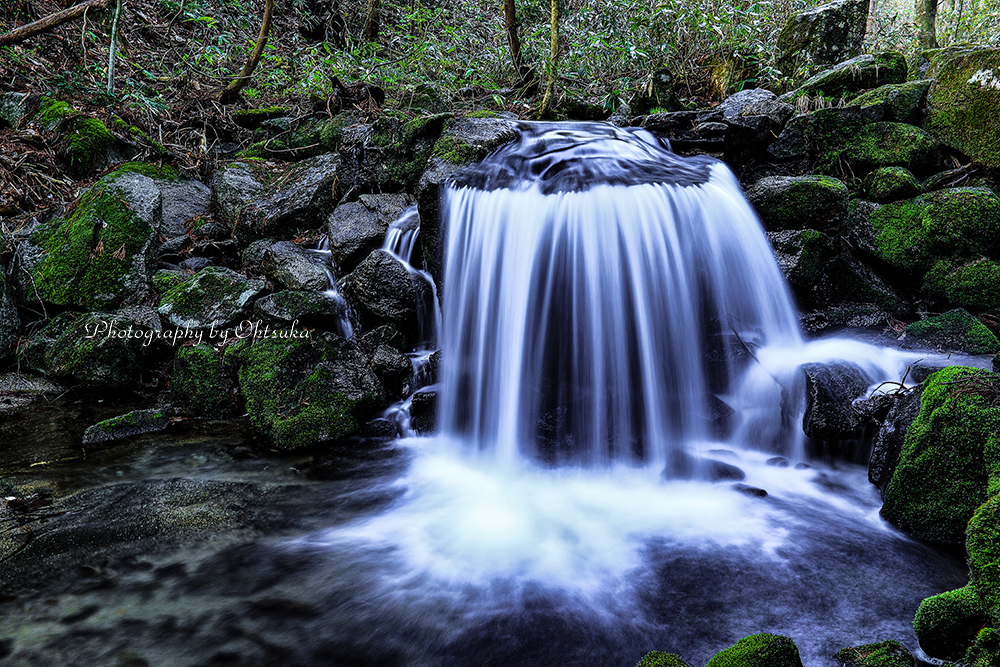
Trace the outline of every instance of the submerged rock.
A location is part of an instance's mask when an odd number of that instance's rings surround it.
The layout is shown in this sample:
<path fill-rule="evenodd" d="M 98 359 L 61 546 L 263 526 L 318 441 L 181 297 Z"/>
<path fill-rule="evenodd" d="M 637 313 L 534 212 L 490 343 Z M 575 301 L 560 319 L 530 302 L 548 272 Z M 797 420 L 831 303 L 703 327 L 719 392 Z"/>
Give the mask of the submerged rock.
<path fill-rule="evenodd" d="M 763 633 L 749 636 L 740 640 L 730 647 L 718 653 L 709 660 L 706 667 L 801 667 L 802 665 L 798 649 L 795 644 L 790 638 L 778 635 Z"/>
<path fill-rule="evenodd" d="M 895 640 L 890 640 L 882 642 L 873 643 L 855 647 L 841 649 L 833 656 L 839 663 L 841 667 L 914 667 L 915 663 L 913 655 L 899 642 Z"/>
<path fill-rule="evenodd" d="M 150 409 L 146 410 L 138 410 L 100 422 L 87 428 L 83 436 L 83 445 L 89 448 L 99 444 L 125 439 L 148 433 L 158 432 L 166 429 L 169 425 L 169 417 L 160 410 Z"/>

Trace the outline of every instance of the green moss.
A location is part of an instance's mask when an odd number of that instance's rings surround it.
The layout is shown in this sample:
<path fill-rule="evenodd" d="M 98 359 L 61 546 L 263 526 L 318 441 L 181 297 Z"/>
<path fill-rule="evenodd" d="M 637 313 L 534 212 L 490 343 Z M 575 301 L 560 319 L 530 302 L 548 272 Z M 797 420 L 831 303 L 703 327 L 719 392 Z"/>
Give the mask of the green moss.
<path fill-rule="evenodd" d="M 209 345 L 200 344 L 195 346 L 187 346 L 179 348 L 174 361 L 171 386 L 172 393 L 177 400 L 185 403 L 195 415 L 210 417 L 224 417 L 232 412 L 233 400 L 231 385 L 226 376 L 221 355 Z"/>
<path fill-rule="evenodd" d="M 186 279 L 174 271 L 162 270 L 158 270 L 152 279 L 152 283 L 155 290 L 162 294 L 179 285 Z"/>
<path fill-rule="evenodd" d="M 1000 623 L 1000 495 L 995 495 L 977 509 L 968 524 L 966 544 L 971 583 L 984 603 L 994 626 Z"/>
<path fill-rule="evenodd" d="M 226 327 L 236 323 L 248 315 L 252 306 L 252 299 L 265 289 L 263 281 L 251 281 L 231 270 L 208 265 L 191 278 L 171 288 L 161 295 L 158 310 L 161 316 L 167 317 L 174 325 L 208 328 L 213 321 L 215 327 Z"/>
<path fill-rule="evenodd" d="M 711 658 L 705 667 L 801 667 L 801 662 L 797 648 L 792 640 L 783 636 L 763 633 L 749 636 L 742 639 L 732 646 L 722 651 Z"/>
<path fill-rule="evenodd" d="M 39 109 L 34 119 L 38 123 L 50 130 L 55 128 L 63 119 L 75 116 L 78 112 L 70 105 L 66 102 L 45 97 L 40 100 Z"/>
<path fill-rule="evenodd" d="M 905 331 L 906 335 L 924 343 L 928 346 L 960 351 L 970 354 L 988 354 L 1000 352 L 1000 342 L 988 328 L 964 310 L 954 309 L 943 314 L 910 324 Z"/>
<path fill-rule="evenodd" d="M 183 179 L 178 169 L 169 165 L 158 163 L 148 163 L 131 161 L 124 163 L 115 170 L 115 174 L 119 175 L 125 173 L 136 173 L 150 178 L 154 180 L 165 181 L 173 183 L 182 182 Z"/>
<path fill-rule="evenodd" d="M 894 166 L 906 167 L 915 173 L 926 175 L 940 170 L 943 165 L 943 159 L 938 142 L 928 134 L 918 128 L 904 123 L 888 122 L 880 122 L 864 126 L 845 143 L 838 156 L 849 164 L 853 172 L 859 176 L 879 167 Z"/>
<path fill-rule="evenodd" d="M 919 538 L 946 544 L 962 544 L 966 525 L 976 508 L 987 499 L 987 478 L 983 451 L 985 442 L 1000 425 L 1000 408 L 994 406 L 999 379 L 991 373 L 978 369 L 954 366 L 936 372 L 927 379 L 918 416 L 908 430 L 898 465 L 884 493 L 883 516 L 903 530 Z"/>
<path fill-rule="evenodd" d="M 126 414 L 102 421 L 86 429 L 83 438 L 84 445 L 95 444 L 114 440 L 118 440 L 152 432 L 162 431 L 169 426 L 169 416 L 158 410 L 149 409 L 132 411 Z"/>
<path fill-rule="evenodd" d="M 889 166 L 876 169 L 870 173 L 864 182 L 864 189 L 868 196 L 869 200 L 882 203 L 911 198 L 921 193 L 921 185 L 909 170 L 902 167 L 895 167 Z"/>
<path fill-rule="evenodd" d="M 285 160 L 300 160 L 340 150 L 343 130 L 352 125 L 363 122 L 363 116 L 353 112 L 346 112 L 337 115 L 330 119 L 309 119 L 293 130 L 268 140 L 255 143 L 235 156 L 238 159 L 275 157 Z"/>
<path fill-rule="evenodd" d="M 498 118 L 500 117 L 498 113 L 494 111 L 486 110 L 478 110 L 467 115 L 467 117 L 472 118 Z"/>
<path fill-rule="evenodd" d="M 911 653 L 899 642 L 894 640 L 887 641 L 843 649 L 837 652 L 834 657 L 842 667 L 913 667 L 915 662 Z"/>
<path fill-rule="evenodd" d="M 980 629 L 989 622 L 989 617 L 985 606 L 971 585 L 959 589 L 933 596 L 923 600 L 914 618 L 913 626 L 921 647 L 927 654 L 936 658 L 948 660 L 959 660 L 971 645 Z"/>
<path fill-rule="evenodd" d="M 967 308 L 974 311 L 994 310 L 1000 308 L 1000 264 L 991 260 L 982 258 L 956 268 L 954 261 L 943 260 L 934 265 L 925 276 L 924 291 L 929 294 L 945 298 L 952 307 Z"/>
<path fill-rule="evenodd" d="M 896 84 L 888 84 L 862 94 L 851 100 L 850 104 L 864 107 L 868 107 L 877 105 L 881 106 L 884 113 L 884 120 L 914 124 L 919 124 L 927 92 L 931 83 L 930 79 Z"/>
<path fill-rule="evenodd" d="M 641 658 L 635 667 L 691 667 L 676 655 L 659 651 L 651 651 Z"/>
<path fill-rule="evenodd" d="M 970 647 L 963 660 L 964 664 L 968 667 L 997 667 L 1000 663 L 1000 631 L 994 628 L 984 628 L 978 635 L 974 644 Z"/>

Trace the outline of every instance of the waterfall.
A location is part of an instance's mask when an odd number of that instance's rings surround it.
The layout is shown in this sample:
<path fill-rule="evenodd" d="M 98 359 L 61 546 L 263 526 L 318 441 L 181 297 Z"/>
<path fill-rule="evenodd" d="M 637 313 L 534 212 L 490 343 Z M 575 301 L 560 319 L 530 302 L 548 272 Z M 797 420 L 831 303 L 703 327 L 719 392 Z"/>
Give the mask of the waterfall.
<path fill-rule="evenodd" d="M 521 123 L 521 138 L 453 179 L 443 196 L 443 217 L 447 235 L 443 337 L 444 361 L 440 412 L 443 432 L 505 462 L 528 456 L 547 463 L 645 462 L 671 468 L 688 444 L 709 439 L 725 441 L 735 433 L 761 433 L 745 423 L 760 409 L 774 422 L 774 405 L 791 392 L 773 377 L 773 391 L 762 391 L 759 379 L 745 381 L 760 349 L 802 344 L 795 309 L 760 224 L 728 168 L 708 157 L 680 158 L 647 131 L 594 124 Z M 786 430 L 755 443 L 731 443 L 774 449 L 794 440 Z M 787 413 L 776 420 L 790 428 L 792 421 Z"/>

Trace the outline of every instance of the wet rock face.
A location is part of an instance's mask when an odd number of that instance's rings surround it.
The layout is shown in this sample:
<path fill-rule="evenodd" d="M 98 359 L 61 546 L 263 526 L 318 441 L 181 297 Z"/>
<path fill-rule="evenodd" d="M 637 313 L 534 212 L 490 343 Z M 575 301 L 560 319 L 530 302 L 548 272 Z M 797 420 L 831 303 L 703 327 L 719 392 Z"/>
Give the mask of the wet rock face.
<path fill-rule="evenodd" d="M 417 304 L 426 301 L 430 288 L 425 281 L 410 273 L 400 261 L 386 251 L 376 250 L 369 255 L 355 270 L 341 281 L 342 291 L 349 301 L 357 307 L 366 323 L 366 328 L 383 323 L 394 324 L 410 338 L 416 339 L 419 327 L 417 319 L 418 311 Z"/>
<path fill-rule="evenodd" d="M 779 67 L 792 71 L 798 66 L 805 64 L 824 65 L 838 63 L 859 53 L 863 41 L 869 5 L 863 0 L 835 0 L 808 11 L 793 16 L 780 32 L 777 45 L 780 52 Z"/>
<path fill-rule="evenodd" d="M 268 278 L 289 290 L 302 290 L 321 291 L 329 288 L 330 276 L 328 266 L 320 255 L 290 241 L 283 241 L 272 244 L 263 254 L 261 267 Z"/>
<path fill-rule="evenodd" d="M 410 195 L 401 194 L 384 194 L 362 195 L 357 202 L 349 202 L 339 205 L 328 218 L 326 227 L 331 251 L 335 262 L 342 271 L 350 272 L 371 252 L 381 247 L 390 224 L 400 216 L 406 208 L 416 203 Z"/>
<path fill-rule="evenodd" d="M 279 327 L 287 327 L 297 322 L 304 327 L 313 327 L 327 331 L 336 331 L 339 323 L 345 316 L 343 304 L 337 302 L 321 293 L 310 291 L 283 290 L 258 299 L 254 305 L 254 314 Z"/>
<path fill-rule="evenodd" d="M 802 367 L 806 380 L 807 404 L 803 419 L 803 430 L 808 437 L 826 441 L 839 441 L 856 439 L 861 436 L 862 420 L 853 407 L 853 401 L 865 394 L 871 379 L 855 364 L 847 362 L 805 363 Z"/>
<path fill-rule="evenodd" d="M 893 405 L 882 424 L 874 440 L 868 473 L 869 481 L 881 491 L 887 486 L 896 468 L 908 430 L 919 412 L 922 386 L 918 386 L 894 395 Z"/>
<path fill-rule="evenodd" d="M 160 299 L 159 314 L 170 325 L 183 328 L 202 329 L 213 327 L 217 329 L 229 327 L 246 319 L 252 310 L 254 300 L 266 290 L 265 281 L 249 279 L 229 269 L 209 266 L 203 269 L 192 278 L 164 293 Z"/>

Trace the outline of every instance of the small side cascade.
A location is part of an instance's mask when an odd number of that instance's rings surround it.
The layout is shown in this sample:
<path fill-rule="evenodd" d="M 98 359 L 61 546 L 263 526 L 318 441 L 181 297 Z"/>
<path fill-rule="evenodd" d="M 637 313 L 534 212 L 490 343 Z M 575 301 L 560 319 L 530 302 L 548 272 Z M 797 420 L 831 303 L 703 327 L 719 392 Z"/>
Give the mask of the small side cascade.
<path fill-rule="evenodd" d="M 311 250 L 325 258 L 328 287 L 323 293 L 325 297 L 336 304 L 341 315 L 337 325 L 337 333 L 347 339 L 351 338 L 354 332 L 350 317 L 350 307 L 348 303 L 338 290 L 336 282 L 336 267 L 333 262 L 332 252 L 329 248 L 329 240 L 325 235 L 320 237 L 316 248 Z"/>

